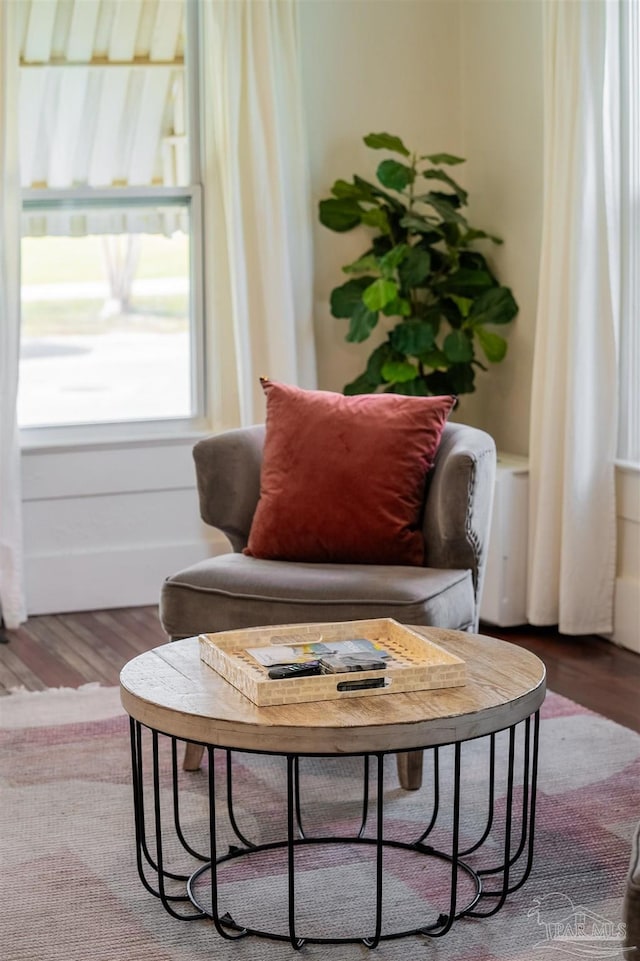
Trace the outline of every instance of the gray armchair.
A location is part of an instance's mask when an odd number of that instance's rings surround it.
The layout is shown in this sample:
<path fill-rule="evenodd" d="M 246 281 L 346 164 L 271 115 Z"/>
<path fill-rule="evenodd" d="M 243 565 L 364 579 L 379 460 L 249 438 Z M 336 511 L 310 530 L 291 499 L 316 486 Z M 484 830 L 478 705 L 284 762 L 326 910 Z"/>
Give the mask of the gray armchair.
<path fill-rule="evenodd" d="M 496 457 L 494 440 L 484 432 L 465 425 L 449 423 L 445 427 L 432 471 L 426 477 L 424 520 L 425 567 L 304 563 L 256 559 L 243 554 L 259 495 L 264 426 L 229 431 L 199 442 L 194 449 L 201 516 L 205 522 L 221 530 L 229 540 L 234 552 L 207 559 L 169 577 L 162 587 L 160 610 L 162 625 L 172 640 L 203 633 L 267 625 L 392 617 L 405 624 L 427 625 L 470 631 L 477 629 L 492 507 Z M 399 756 L 399 773 L 404 787 L 418 786 L 421 778 L 414 759 L 409 770 L 407 756 Z"/>

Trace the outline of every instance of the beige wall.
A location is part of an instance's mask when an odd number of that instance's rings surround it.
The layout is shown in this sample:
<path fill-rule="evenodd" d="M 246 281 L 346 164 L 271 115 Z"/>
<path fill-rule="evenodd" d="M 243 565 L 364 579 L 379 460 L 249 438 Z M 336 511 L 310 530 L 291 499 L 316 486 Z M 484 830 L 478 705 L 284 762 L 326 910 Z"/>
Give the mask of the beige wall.
<path fill-rule="evenodd" d="M 479 378 L 477 394 L 463 397 L 457 417 L 490 431 L 502 450 L 527 454 L 530 393 L 542 203 L 542 6 L 539 0 L 330 0 L 304 0 L 302 7 L 302 46 L 306 116 L 310 146 L 314 208 L 338 176 L 347 179 L 355 172 L 373 177 L 380 156 L 364 147 L 361 136 L 378 129 L 400 134 L 408 145 L 424 152 L 445 150 L 466 156 L 468 164 L 455 172 L 471 191 L 471 222 L 496 232 L 505 240 L 504 247 L 485 246 L 502 282 L 512 287 L 521 311 L 508 332 L 509 350 L 506 361 Z M 366 233 L 334 234 L 315 223 L 315 317 L 320 387 L 339 389 L 362 369 L 375 341 L 350 346 L 343 341 L 347 322 L 331 318 L 328 303 L 330 292 L 342 279 L 340 267 L 366 248 Z"/>
<path fill-rule="evenodd" d="M 543 144 L 542 5 L 538 0 L 463 0 L 461 21 L 462 107 L 463 150 L 468 160 L 468 184 L 471 198 L 470 215 L 472 224 L 494 231 L 505 241 L 501 247 L 489 246 L 486 251 L 502 282 L 511 287 L 521 310 L 508 331 L 509 348 L 505 361 L 477 379 L 478 391 L 469 399 L 463 397 L 460 415 L 493 434 L 500 449 L 523 455 L 528 453 L 529 414 L 541 232 Z"/>
<path fill-rule="evenodd" d="M 387 155 L 367 149 L 361 139 L 370 132 L 386 131 L 401 136 L 408 147 L 425 152 L 461 150 L 460 105 L 460 3 L 454 0 L 303 0 L 301 7 L 303 90 L 310 155 L 312 190 L 316 222 L 314 238 L 315 252 L 315 316 L 319 387 L 339 390 L 363 369 L 375 340 L 353 346 L 344 342 L 347 322 L 333 318 L 328 307 L 331 290 L 345 279 L 340 268 L 366 249 L 367 233 L 354 231 L 336 235 L 317 223 L 317 201 L 328 196 L 332 183 L 339 178 L 350 180 L 354 173 L 373 178 L 377 164 Z"/>

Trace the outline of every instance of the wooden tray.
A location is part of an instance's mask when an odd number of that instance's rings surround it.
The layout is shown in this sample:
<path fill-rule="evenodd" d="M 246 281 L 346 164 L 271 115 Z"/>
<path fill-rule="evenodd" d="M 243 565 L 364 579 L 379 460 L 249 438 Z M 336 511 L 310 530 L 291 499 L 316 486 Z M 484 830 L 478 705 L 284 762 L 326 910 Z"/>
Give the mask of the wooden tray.
<path fill-rule="evenodd" d="M 200 658 L 258 706 L 268 706 L 366 696 L 455 687 L 464 685 L 466 676 L 465 662 L 428 639 L 393 620 L 388 618 L 334 623 L 283 625 L 200 635 Z M 268 677 L 267 670 L 248 653 L 246 649 L 282 644 L 343 640 L 358 637 L 377 642 L 389 653 L 386 669 L 275 680 Z M 340 682 L 385 677 L 385 686 L 355 691 L 337 690 Z"/>

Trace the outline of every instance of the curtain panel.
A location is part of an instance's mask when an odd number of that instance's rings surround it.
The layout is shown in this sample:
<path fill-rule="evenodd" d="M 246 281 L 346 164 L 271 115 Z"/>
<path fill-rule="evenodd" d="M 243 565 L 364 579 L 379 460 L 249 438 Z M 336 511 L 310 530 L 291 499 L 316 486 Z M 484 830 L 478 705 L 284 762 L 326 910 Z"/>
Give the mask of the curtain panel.
<path fill-rule="evenodd" d="M 530 447 L 531 496 L 528 619 L 534 625 L 558 624 L 561 632 L 569 634 L 608 633 L 612 631 L 616 548 L 616 521 L 614 479 L 618 394 L 616 337 L 619 315 L 620 160 L 617 121 L 619 114 L 619 5 L 601 0 L 550 0 L 543 8 L 545 45 L 544 197 L 542 247 L 534 361 Z"/>
<path fill-rule="evenodd" d="M 315 358 L 312 319 L 312 223 L 299 65 L 297 3 L 293 0 L 202 0 L 200 7 L 201 122 L 200 127 L 204 200 L 205 300 L 206 334 L 211 418 L 217 429 L 249 424 L 264 420 L 264 400 L 258 379 L 262 375 L 307 387 L 315 387 Z"/>
<path fill-rule="evenodd" d="M 15 628 L 26 619 L 22 570 L 22 523 L 20 477 L 20 455 L 16 414 L 20 329 L 19 257 L 20 253 L 20 196 L 18 158 L 17 98 L 18 92 L 18 69 L 15 14 L 17 5 L 13 3 L 0 3 L 0 603 L 6 627 Z"/>
<path fill-rule="evenodd" d="M 626 0 L 620 12 L 622 94 L 621 99 L 621 140 L 622 162 L 621 205 L 621 262 L 622 282 L 619 353 L 620 365 L 620 417 L 618 447 L 618 456 L 622 461 L 640 468 L 640 0 Z"/>

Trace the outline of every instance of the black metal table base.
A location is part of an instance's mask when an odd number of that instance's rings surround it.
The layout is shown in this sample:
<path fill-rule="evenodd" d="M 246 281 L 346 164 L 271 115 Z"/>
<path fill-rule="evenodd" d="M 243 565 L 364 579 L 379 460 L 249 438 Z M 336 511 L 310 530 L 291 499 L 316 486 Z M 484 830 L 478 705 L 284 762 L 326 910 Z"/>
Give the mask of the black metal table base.
<path fill-rule="evenodd" d="M 248 839 L 239 826 L 234 806 L 233 752 L 207 744 L 208 842 L 202 852 L 186 840 L 181 817 L 177 739 L 147 728 L 131 718 L 131 744 L 137 864 L 145 890 L 159 899 L 170 916 L 187 922 L 210 917 L 220 937 L 234 939 L 252 935 L 288 942 L 297 950 L 307 943 L 362 943 L 373 949 L 382 941 L 413 935 L 442 938 L 459 918 L 495 915 L 509 895 L 521 887 L 531 872 L 534 840 L 539 720 L 538 713 L 520 723 L 479 740 L 486 743 L 487 764 L 483 798 L 478 798 L 475 784 L 472 793 L 481 808 L 477 835 L 471 844 L 461 842 L 461 820 L 465 783 L 463 757 L 464 742 L 429 749 L 433 777 L 426 787 L 430 807 L 422 833 L 406 841 L 385 836 L 384 807 L 384 764 L 389 752 L 357 755 L 363 759 L 362 796 L 359 823 L 349 835 L 308 835 L 302 818 L 301 755 L 277 755 L 286 757 L 286 837 L 261 844 Z M 371 855 L 375 879 L 371 885 L 370 928 L 368 935 L 312 936 L 300 924 L 297 860 L 307 852 L 350 844 Z M 225 887 L 220 866 L 262 854 L 284 857 L 286 877 L 285 927 L 279 932 L 251 925 L 222 907 Z M 385 860 L 392 852 L 407 852 L 446 866 L 449 886 L 433 916 L 416 918 L 413 925 L 390 931 L 384 914 Z M 224 806 L 229 827 L 238 843 L 219 851 L 219 809 Z M 160 742 L 170 741 L 169 785 L 165 786 L 160 756 Z M 216 754 L 222 751 L 226 762 L 224 779 L 216 773 Z M 451 770 L 443 772 L 442 751 L 452 751 Z M 179 869 L 167 864 L 169 846 L 172 863 L 178 850 L 182 860 Z M 444 847 L 440 822 L 445 822 L 448 842 Z M 371 768 L 376 791 L 370 803 Z M 367 834 L 370 808 L 376 810 Z M 321 899 L 323 893 L 313 889 L 314 900 Z M 437 835 L 438 847 L 428 842 Z M 201 893 L 206 886 L 208 905 Z M 506 770 L 498 772 L 506 759 Z"/>

